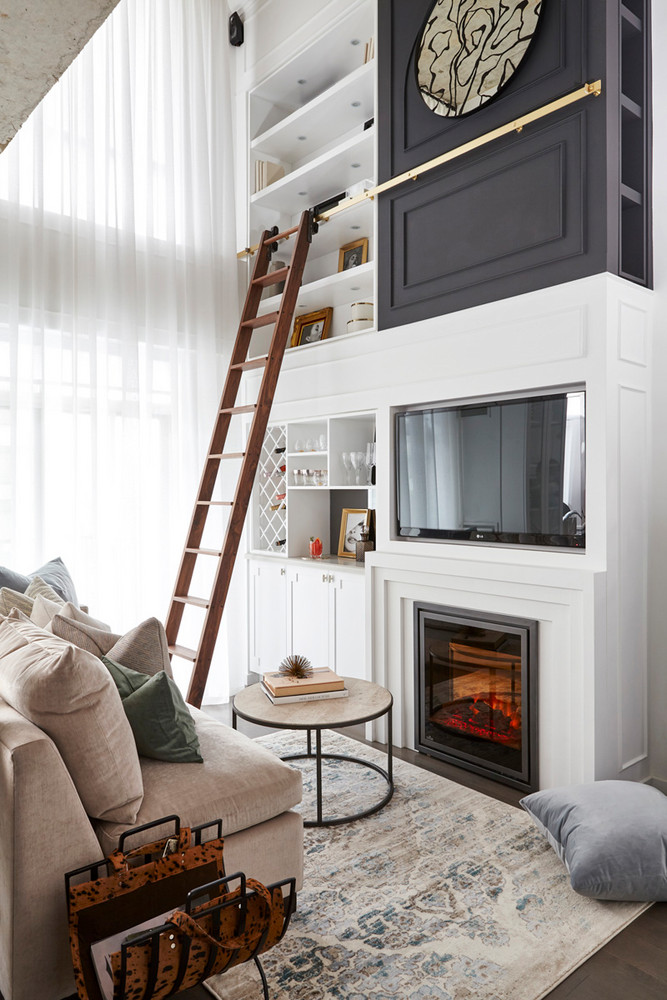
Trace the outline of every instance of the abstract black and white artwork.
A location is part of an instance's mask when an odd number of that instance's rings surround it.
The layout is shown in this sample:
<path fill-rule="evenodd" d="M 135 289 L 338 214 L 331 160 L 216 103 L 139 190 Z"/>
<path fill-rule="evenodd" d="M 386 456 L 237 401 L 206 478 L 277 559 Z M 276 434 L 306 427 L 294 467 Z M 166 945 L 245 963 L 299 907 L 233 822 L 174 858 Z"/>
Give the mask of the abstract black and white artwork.
<path fill-rule="evenodd" d="M 537 28 L 543 0 L 437 0 L 430 13 L 417 48 L 417 81 L 422 98 L 430 109 L 440 116 L 458 117 L 477 110 L 498 93 L 512 77 L 524 57 Z"/>

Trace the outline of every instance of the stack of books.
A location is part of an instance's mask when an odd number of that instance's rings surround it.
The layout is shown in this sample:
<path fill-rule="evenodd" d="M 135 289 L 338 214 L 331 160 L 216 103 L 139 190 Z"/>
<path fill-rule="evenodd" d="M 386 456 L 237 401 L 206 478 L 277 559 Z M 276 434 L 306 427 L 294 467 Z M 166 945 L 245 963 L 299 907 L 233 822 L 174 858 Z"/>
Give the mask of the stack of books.
<path fill-rule="evenodd" d="M 285 169 L 280 165 L 269 161 L 259 160 L 255 160 L 255 193 L 259 192 L 285 175 Z"/>
<path fill-rule="evenodd" d="M 344 685 L 344 680 L 327 667 L 314 668 L 310 676 L 303 678 L 294 678 L 279 672 L 264 673 L 261 688 L 272 703 L 281 704 L 346 697 L 348 692 Z"/>

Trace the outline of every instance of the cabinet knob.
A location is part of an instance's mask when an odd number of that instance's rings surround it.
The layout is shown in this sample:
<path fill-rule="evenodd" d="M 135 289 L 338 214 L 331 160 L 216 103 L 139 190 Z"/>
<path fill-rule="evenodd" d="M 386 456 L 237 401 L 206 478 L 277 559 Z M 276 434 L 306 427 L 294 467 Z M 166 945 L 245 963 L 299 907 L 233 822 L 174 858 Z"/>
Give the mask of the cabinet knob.
<path fill-rule="evenodd" d="M 285 576 L 286 575 L 286 571 L 285 567 L 281 567 L 280 570 L 280 574 L 281 576 Z"/>
<path fill-rule="evenodd" d="M 322 582 L 325 583 L 327 582 L 327 574 L 322 574 Z"/>

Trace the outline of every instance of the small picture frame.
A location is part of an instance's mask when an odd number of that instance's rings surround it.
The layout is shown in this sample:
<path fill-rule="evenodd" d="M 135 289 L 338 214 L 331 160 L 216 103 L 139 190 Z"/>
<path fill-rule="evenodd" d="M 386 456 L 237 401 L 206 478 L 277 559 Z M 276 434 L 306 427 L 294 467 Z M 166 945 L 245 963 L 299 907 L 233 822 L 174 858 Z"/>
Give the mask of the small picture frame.
<path fill-rule="evenodd" d="M 338 272 L 345 271 L 363 264 L 367 262 L 369 242 L 368 238 L 364 237 L 342 246 L 339 251 Z"/>
<path fill-rule="evenodd" d="M 303 315 L 295 318 L 294 328 L 291 340 L 291 347 L 318 342 L 329 337 L 333 311 L 333 307 L 327 307 L 318 311 Z"/>
<path fill-rule="evenodd" d="M 341 522 L 338 549 L 338 557 L 356 558 L 356 542 L 361 540 L 361 529 L 365 526 L 370 528 L 370 509 L 353 509 L 343 508 L 341 515 Z"/>

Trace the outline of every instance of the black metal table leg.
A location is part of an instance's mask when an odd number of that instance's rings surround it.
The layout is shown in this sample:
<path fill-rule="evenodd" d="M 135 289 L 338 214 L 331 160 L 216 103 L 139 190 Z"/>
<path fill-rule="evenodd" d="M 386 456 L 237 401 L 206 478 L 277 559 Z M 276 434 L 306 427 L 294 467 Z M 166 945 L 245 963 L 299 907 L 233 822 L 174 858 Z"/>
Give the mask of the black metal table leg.
<path fill-rule="evenodd" d="M 317 824 L 322 825 L 322 766 L 321 729 L 316 730 L 316 777 L 317 799 Z"/>

